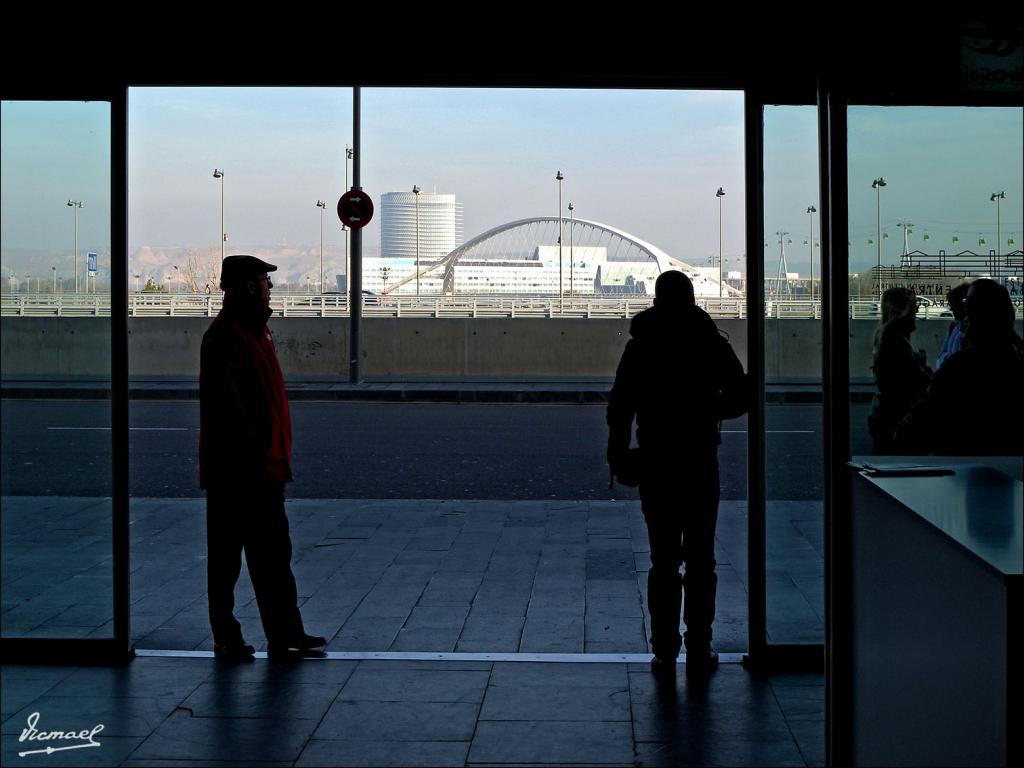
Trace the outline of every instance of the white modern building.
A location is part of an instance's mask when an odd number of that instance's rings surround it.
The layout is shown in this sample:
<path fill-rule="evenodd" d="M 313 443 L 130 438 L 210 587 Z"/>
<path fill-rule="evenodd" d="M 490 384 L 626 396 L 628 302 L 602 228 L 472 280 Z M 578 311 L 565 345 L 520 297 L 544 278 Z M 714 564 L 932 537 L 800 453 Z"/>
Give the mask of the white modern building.
<path fill-rule="evenodd" d="M 456 262 L 450 290 L 461 295 L 538 295 L 555 296 L 559 294 L 560 272 L 559 250 L 557 246 L 536 246 L 529 258 L 474 258 L 467 256 Z M 561 283 L 563 295 L 591 296 L 632 294 L 653 295 L 655 281 L 660 273 L 658 262 L 652 259 L 632 261 L 611 261 L 605 247 L 579 247 L 571 250 L 563 246 L 561 257 Z M 363 288 L 374 293 L 407 296 L 416 295 L 415 258 L 369 257 L 363 259 Z M 440 259 L 424 259 L 421 253 L 419 294 L 437 296 L 445 292 L 445 268 Z M 717 297 L 719 293 L 717 280 L 699 269 L 685 270 L 692 279 L 697 297 Z M 340 274 L 337 278 L 340 289 L 345 281 Z"/>
<path fill-rule="evenodd" d="M 424 191 L 418 193 L 397 191 L 381 194 L 381 256 L 385 258 L 415 258 L 417 253 L 417 231 L 421 264 L 425 261 L 435 261 L 445 256 L 463 242 L 463 204 L 456 201 L 455 194 L 432 193 Z"/>

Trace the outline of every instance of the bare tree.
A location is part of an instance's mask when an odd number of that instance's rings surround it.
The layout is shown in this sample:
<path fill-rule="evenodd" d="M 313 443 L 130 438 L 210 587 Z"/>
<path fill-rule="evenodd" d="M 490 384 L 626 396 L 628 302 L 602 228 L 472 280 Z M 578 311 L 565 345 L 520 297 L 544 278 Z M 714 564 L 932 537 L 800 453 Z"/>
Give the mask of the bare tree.
<path fill-rule="evenodd" d="M 219 287 L 220 265 L 220 259 L 216 248 L 212 248 L 208 257 L 204 260 L 197 249 L 189 248 L 187 254 L 184 277 L 190 293 L 204 293 L 209 294 Z"/>

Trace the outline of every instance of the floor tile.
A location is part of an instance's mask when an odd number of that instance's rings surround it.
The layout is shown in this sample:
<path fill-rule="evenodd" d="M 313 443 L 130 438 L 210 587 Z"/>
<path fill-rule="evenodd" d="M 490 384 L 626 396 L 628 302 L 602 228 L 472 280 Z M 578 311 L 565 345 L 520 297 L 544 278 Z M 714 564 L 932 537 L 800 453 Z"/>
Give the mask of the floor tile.
<path fill-rule="evenodd" d="M 422 767 L 464 766 L 470 745 L 470 741 L 398 741 L 328 740 L 314 739 L 309 742 L 295 765 L 300 767 L 313 766 L 360 766 L 390 768 L 394 766 Z"/>
<path fill-rule="evenodd" d="M 142 743 L 132 757 L 140 759 L 176 759 L 201 761 L 234 760 L 241 762 L 266 761 L 295 761 L 316 727 L 318 721 L 244 718 L 211 718 L 193 717 L 186 711 L 179 709 Z"/>
<path fill-rule="evenodd" d="M 179 705 L 181 709 L 190 711 L 194 717 L 286 719 L 313 719 L 319 721 L 330 706 L 342 688 L 341 684 L 292 683 L 280 682 L 242 682 L 231 680 L 218 680 L 203 684 Z"/>
<path fill-rule="evenodd" d="M 103 724 L 103 735 L 111 737 L 145 737 L 154 731 L 176 708 L 176 699 L 161 700 L 153 698 L 121 698 L 105 695 L 98 691 L 94 697 L 79 697 L 42 696 L 5 721 L 0 731 L 6 739 L 10 734 L 20 734 L 27 724 L 27 717 L 33 713 L 39 713 L 37 729 L 41 731 L 90 729 L 98 724 Z"/>
<path fill-rule="evenodd" d="M 338 696 L 338 701 L 415 702 L 461 702 L 480 703 L 483 699 L 489 676 L 489 671 L 442 670 L 435 667 L 425 669 L 396 669 L 392 668 L 376 669 L 362 667 L 353 674 Z"/>
<path fill-rule="evenodd" d="M 627 686 L 617 687 L 546 685 L 534 685 L 518 687 L 497 685 L 488 688 L 480 715 L 480 720 L 561 721 L 630 721 L 630 705 L 629 692 Z"/>
<path fill-rule="evenodd" d="M 515 722 L 483 721 L 479 724 L 470 749 L 468 761 L 470 765 L 478 763 L 491 764 L 507 763 L 518 764 L 541 763 L 603 765 L 633 765 L 634 755 L 630 724 L 621 722 Z"/>
<path fill-rule="evenodd" d="M 476 728 L 479 703 L 395 702 L 340 701 L 334 703 L 313 735 L 316 739 L 339 740 L 399 741 L 470 741 Z"/>

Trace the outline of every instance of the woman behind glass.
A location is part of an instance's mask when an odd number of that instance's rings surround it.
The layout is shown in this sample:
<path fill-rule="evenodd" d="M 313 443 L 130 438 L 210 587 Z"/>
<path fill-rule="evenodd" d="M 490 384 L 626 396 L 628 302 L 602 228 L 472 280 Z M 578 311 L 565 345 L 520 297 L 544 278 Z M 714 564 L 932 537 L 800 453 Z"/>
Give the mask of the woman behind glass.
<path fill-rule="evenodd" d="M 911 346 L 910 337 L 916 327 L 917 300 L 912 290 L 896 286 L 885 291 L 882 298 L 882 319 L 874 337 L 873 370 L 877 390 L 873 398 L 868 424 L 873 443 L 873 453 L 877 455 L 896 453 L 893 435 L 897 424 L 908 414 L 915 403 L 924 395 L 931 380 L 931 371 L 925 363 L 926 357 L 924 351 L 917 351 Z"/>

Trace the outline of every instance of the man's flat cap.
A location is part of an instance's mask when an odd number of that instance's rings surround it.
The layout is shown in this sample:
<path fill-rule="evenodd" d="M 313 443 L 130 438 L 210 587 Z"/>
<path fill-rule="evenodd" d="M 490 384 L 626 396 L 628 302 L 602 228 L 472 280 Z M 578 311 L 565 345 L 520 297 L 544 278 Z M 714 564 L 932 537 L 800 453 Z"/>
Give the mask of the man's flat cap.
<path fill-rule="evenodd" d="M 276 271 L 278 266 L 266 262 L 252 255 L 232 255 L 227 257 L 222 261 L 220 287 L 225 290 L 231 286 L 265 273 Z"/>

